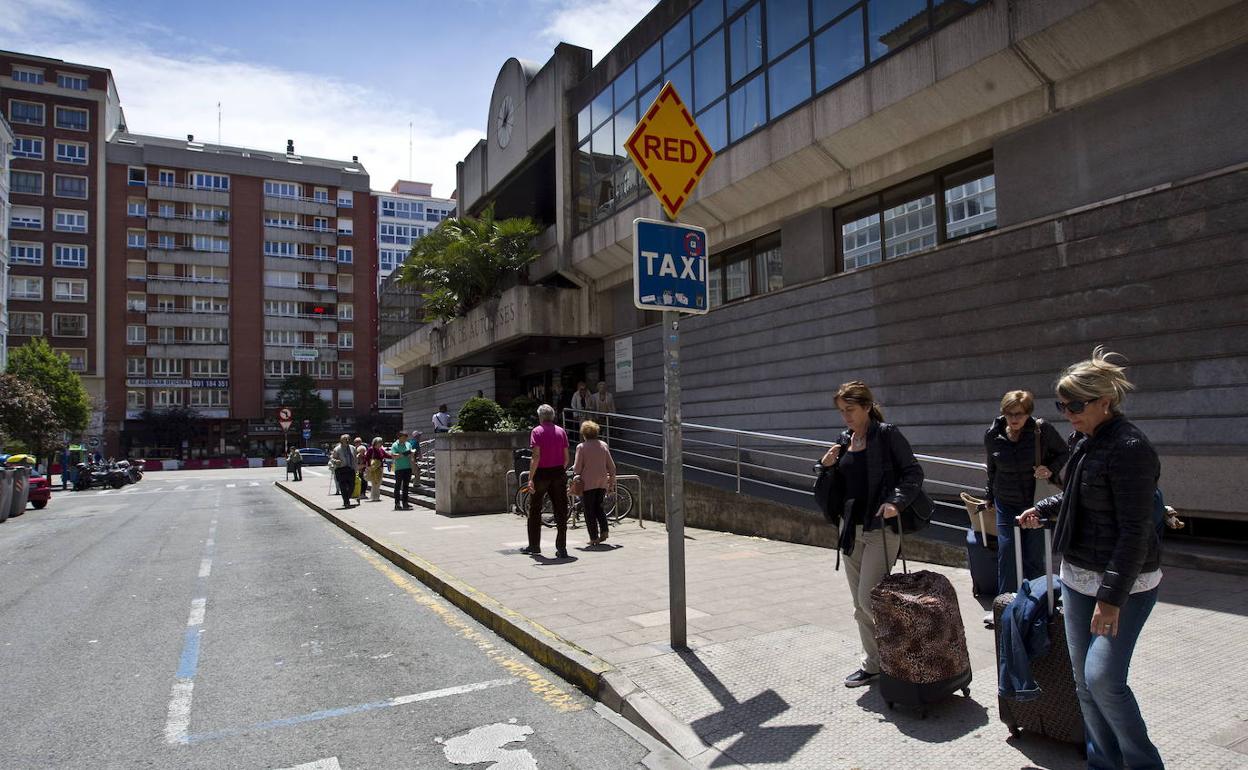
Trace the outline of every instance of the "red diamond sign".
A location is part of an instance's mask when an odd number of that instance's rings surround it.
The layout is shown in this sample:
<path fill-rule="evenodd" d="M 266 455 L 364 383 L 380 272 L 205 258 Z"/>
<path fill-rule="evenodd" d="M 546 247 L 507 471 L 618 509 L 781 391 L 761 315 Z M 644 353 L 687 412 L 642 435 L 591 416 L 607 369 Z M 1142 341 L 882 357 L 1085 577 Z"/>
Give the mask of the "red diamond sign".
<path fill-rule="evenodd" d="M 629 155 L 670 218 L 674 220 L 705 172 L 715 154 L 672 84 L 668 82 L 664 86 L 655 101 L 646 111 L 626 143 Z"/>

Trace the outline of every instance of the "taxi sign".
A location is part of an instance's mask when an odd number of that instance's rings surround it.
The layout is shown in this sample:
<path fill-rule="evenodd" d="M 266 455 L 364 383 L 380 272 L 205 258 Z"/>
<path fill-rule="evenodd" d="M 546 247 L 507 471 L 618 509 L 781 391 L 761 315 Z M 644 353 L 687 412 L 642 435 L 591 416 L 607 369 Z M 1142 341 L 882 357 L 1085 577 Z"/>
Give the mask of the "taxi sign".
<path fill-rule="evenodd" d="M 627 152 L 670 218 L 674 220 L 705 172 L 714 156 L 714 152 L 696 124 L 691 114 L 669 81 L 664 85 L 655 101 L 645 112 L 626 143 Z"/>
<path fill-rule="evenodd" d="M 706 232 L 703 228 L 691 225 L 639 218 L 634 220 L 634 303 L 636 307 L 649 310 L 672 311 L 690 314 L 703 314 L 708 312 L 707 269 L 708 258 Z"/>

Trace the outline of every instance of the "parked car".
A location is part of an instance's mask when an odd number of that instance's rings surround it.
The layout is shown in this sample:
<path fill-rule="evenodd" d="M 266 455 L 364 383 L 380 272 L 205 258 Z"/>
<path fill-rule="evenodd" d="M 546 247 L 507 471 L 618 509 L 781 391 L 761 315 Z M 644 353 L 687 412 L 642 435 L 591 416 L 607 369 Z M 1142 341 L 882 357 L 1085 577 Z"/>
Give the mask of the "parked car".
<path fill-rule="evenodd" d="M 40 475 L 34 475 L 29 480 L 29 487 L 28 502 L 36 509 L 42 509 L 46 507 L 51 497 L 51 487 L 47 478 Z"/>
<path fill-rule="evenodd" d="M 303 459 L 304 466 L 328 466 L 329 462 L 329 456 L 324 450 L 317 448 L 300 448 L 299 451 Z"/>

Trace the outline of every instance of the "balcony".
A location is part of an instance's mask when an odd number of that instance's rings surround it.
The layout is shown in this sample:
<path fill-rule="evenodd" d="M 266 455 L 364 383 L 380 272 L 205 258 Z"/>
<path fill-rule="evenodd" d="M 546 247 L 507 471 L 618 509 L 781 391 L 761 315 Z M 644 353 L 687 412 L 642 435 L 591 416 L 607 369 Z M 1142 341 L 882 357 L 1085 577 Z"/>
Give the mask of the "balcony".
<path fill-rule="evenodd" d="M 230 199 L 230 191 L 206 188 L 196 188 L 183 185 L 148 185 L 147 188 L 149 200 L 161 200 L 219 206 L 228 206 Z"/>
<path fill-rule="evenodd" d="M 337 320 L 334 316 L 318 315 L 301 315 L 297 316 L 283 315 L 266 315 L 264 321 L 264 329 L 269 330 L 315 332 L 336 332 L 338 328 Z"/>
<path fill-rule="evenodd" d="M 333 202 L 301 197 L 264 195 L 264 209 L 284 213 L 293 213 L 314 216 L 332 217 L 337 215 L 337 209 Z"/>
<path fill-rule="evenodd" d="M 318 304 L 335 304 L 338 299 L 337 290 L 331 287 L 318 287 L 313 285 L 303 284 L 296 286 L 277 286 L 265 284 L 263 297 L 267 300 L 285 300 Z"/>
<path fill-rule="evenodd" d="M 335 246 L 337 242 L 337 234 L 335 230 L 327 228 L 315 228 L 299 226 L 286 226 L 264 225 L 264 240 L 269 241 L 284 241 L 305 244 L 329 246 Z"/>
<path fill-rule="evenodd" d="M 294 255 L 280 256 L 268 254 L 264 258 L 264 268 L 268 270 L 296 271 L 306 273 L 333 274 L 337 273 L 337 260 L 333 257 L 316 257 L 304 255 Z"/>
<path fill-rule="evenodd" d="M 229 284 L 226 280 L 171 276 L 148 275 L 146 282 L 146 292 L 153 294 L 163 294 L 181 296 L 199 296 L 219 298 L 225 298 L 229 296 Z"/>
<path fill-rule="evenodd" d="M 208 344 L 185 341 L 179 341 L 170 343 L 148 342 L 145 355 L 149 358 L 176 358 L 199 359 L 228 360 L 230 351 L 229 346 L 222 344 Z"/>
<path fill-rule="evenodd" d="M 160 216 L 155 214 L 149 214 L 147 221 L 148 230 L 194 235 L 204 235 L 222 237 L 229 237 L 229 220 L 205 219 L 192 217 L 184 215 L 178 215 L 171 217 Z"/>
<path fill-rule="evenodd" d="M 269 360 L 303 360 L 295 358 L 293 353 L 294 349 L 305 350 L 317 350 L 317 357 L 313 360 L 326 361 L 338 361 L 338 349 L 331 347 L 316 347 L 312 345 L 290 346 L 279 346 L 265 345 L 264 350 L 264 359 Z"/>
<path fill-rule="evenodd" d="M 205 251 L 195 250 L 188 247 L 182 247 L 166 248 L 157 246 L 147 248 L 147 261 L 153 262 L 190 265 L 228 267 L 229 263 L 229 254 L 225 252 Z"/>
<path fill-rule="evenodd" d="M 147 324 L 154 326 L 163 326 L 197 328 L 229 328 L 229 312 L 214 312 L 194 311 L 188 308 L 165 310 L 149 307 L 147 318 Z"/>

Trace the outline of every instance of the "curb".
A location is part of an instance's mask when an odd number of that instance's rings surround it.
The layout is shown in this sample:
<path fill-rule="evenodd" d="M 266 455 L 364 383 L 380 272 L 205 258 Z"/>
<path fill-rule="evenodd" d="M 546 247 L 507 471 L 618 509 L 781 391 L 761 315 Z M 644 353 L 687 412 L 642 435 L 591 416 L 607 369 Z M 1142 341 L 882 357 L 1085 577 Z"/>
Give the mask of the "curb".
<path fill-rule="evenodd" d="M 307 499 L 283 483 L 275 481 L 274 486 L 320 514 L 341 529 L 420 581 L 460 609 L 547 668 L 680 754 L 685 759 L 715 757 L 715 766 L 739 766 L 705 743 L 690 726 L 678 719 L 617 668 L 471 586 L 417 555 L 373 537 L 319 504 Z"/>

